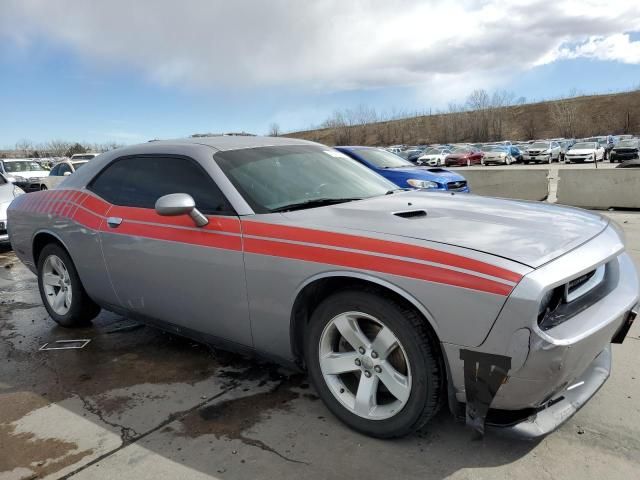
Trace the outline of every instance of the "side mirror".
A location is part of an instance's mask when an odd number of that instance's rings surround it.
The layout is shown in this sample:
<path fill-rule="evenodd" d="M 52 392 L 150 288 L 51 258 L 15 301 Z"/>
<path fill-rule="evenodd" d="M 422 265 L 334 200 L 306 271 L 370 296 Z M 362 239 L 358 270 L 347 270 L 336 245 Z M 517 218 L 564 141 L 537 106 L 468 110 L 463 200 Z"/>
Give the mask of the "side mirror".
<path fill-rule="evenodd" d="M 66 171 L 63 173 L 63 176 L 70 176 L 72 172 Z"/>
<path fill-rule="evenodd" d="M 163 196 L 156 201 L 155 208 L 158 215 L 165 216 L 170 216 L 189 215 L 198 227 L 203 227 L 209 223 L 206 216 L 196 209 L 194 200 L 190 195 L 183 193 L 176 193 Z"/>

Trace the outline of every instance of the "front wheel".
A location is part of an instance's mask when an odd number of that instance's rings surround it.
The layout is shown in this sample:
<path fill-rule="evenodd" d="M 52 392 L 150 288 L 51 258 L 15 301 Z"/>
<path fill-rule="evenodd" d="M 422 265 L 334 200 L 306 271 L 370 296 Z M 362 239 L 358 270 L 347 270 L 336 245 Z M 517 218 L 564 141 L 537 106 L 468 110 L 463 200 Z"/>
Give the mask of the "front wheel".
<path fill-rule="evenodd" d="M 81 282 L 76 269 L 66 250 L 58 244 L 50 243 L 44 247 L 38 258 L 38 284 L 41 297 L 44 305 L 51 318 L 63 327 L 77 327 L 87 325 L 100 311 L 100 307 L 89 298 Z"/>
<path fill-rule="evenodd" d="M 442 403 L 444 374 L 440 359 L 438 343 L 420 315 L 386 296 L 365 290 L 347 290 L 327 297 L 313 313 L 305 338 L 305 355 L 310 378 L 318 393 L 332 413 L 353 429 L 368 435 L 380 438 L 391 438 L 405 435 L 421 427 L 435 415 Z"/>
<path fill-rule="evenodd" d="M 40 190 L 42 191 L 46 191 L 48 189 L 46 185 L 41 185 Z"/>

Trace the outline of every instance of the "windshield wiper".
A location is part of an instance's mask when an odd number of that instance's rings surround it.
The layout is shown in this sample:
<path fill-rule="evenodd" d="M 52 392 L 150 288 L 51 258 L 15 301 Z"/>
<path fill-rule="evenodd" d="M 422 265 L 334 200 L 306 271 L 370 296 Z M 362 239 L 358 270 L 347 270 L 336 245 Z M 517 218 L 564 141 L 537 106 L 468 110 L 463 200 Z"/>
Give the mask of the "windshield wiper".
<path fill-rule="evenodd" d="M 318 207 L 348 202 L 362 199 L 358 197 L 353 198 L 324 198 L 312 199 L 286 205 L 272 209 L 271 212 L 282 212 L 302 209 Z"/>

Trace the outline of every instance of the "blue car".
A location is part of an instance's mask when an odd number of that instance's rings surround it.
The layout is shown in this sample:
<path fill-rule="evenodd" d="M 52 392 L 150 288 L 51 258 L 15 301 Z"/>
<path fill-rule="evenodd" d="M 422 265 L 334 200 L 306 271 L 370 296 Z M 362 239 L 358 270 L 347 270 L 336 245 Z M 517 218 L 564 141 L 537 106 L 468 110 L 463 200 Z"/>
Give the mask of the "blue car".
<path fill-rule="evenodd" d="M 373 147 L 349 146 L 334 147 L 339 151 L 363 164 L 402 188 L 414 188 L 444 191 L 466 192 L 470 191 L 465 178 L 458 174 L 442 168 L 420 167 L 386 150 Z"/>

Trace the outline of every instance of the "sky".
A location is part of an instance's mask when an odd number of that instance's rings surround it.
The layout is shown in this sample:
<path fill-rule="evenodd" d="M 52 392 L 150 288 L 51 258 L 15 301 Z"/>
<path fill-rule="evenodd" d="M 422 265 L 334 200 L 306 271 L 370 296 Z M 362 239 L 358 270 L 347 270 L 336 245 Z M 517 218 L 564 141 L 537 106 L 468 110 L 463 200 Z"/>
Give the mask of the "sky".
<path fill-rule="evenodd" d="M 532 101 L 559 97 L 574 91 L 582 93 L 605 93 L 640 87 L 640 2 L 629 0 L 465 0 L 461 1 L 403 0 L 223 0 L 113 0 L 97 2 L 81 0 L 0 0 L 0 147 L 12 147 L 22 138 L 38 143 L 54 139 L 94 142 L 138 143 L 154 138 L 177 138 L 195 133 L 239 131 L 266 134 L 273 122 L 285 133 L 321 124 L 333 111 L 365 105 L 380 112 L 437 111 L 452 102 L 461 103 L 473 89 L 506 90 Z"/>

